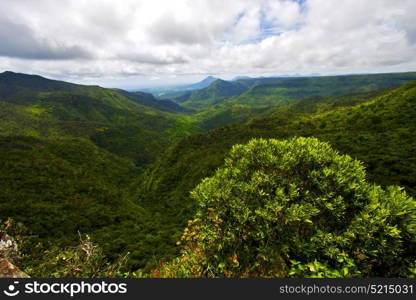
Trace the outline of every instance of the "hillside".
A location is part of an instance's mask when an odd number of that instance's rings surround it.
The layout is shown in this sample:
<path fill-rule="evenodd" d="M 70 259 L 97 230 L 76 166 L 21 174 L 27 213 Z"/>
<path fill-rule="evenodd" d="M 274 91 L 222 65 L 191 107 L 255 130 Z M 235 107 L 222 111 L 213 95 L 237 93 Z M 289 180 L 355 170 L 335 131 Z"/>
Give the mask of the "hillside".
<path fill-rule="evenodd" d="M 0 220 L 11 218 L 24 224 L 32 235 L 36 235 L 38 246 L 32 248 L 30 265 L 35 266 L 43 261 L 44 251 L 53 247 L 63 247 L 76 244 L 79 238 L 78 232 L 90 234 L 104 249 L 106 255 L 112 259 L 126 252 L 131 251 L 131 265 L 144 267 L 157 252 L 166 255 L 166 249 L 160 249 L 156 238 L 149 239 L 148 235 L 158 227 L 153 218 L 142 208 L 125 197 L 122 192 L 128 185 L 131 179 L 139 170 L 129 161 L 102 150 L 87 140 L 76 138 L 58 138 L 42 139 L 30 137 L 0 137 L 0 184 L 2 192 L 0 198 Z M 164 235 L 162 230 L 159 234 Z"/>
<path fill-rule="evenodd" d="M 9 98 L 15 96 L 22 95 L 26 93 L 44 92 L 61 91 L 74 92 L 83 88 L 79 85 L 73 84 L 60 81 L 47 79 L 38 75 L 31 75 L 19 73 L 15 73 L 10 71 L 6 71 L 0 74 L 0 99 Z"/>
<path fill-rule="evenodd" d="M 349 107 L 341 107 L 317 114 L 293 114 L 283 113 L 264 118 L 254 119 L 245 125 L 222 127 L 206 133 L 193 136 L 184 139 L 171 148 L 143 178 L 143 182 L 139 185 L 136 196 L 140 204 L 149 209 L 163 213 L 167 222 L 176 223 L 179 230 L 194 213 L 195 204 L 189 197 L 189 192 L 204 178 L 212 175 L 223 162 L 224 157 L 233 145 L 245 143 L 252 138 L 258 137 L 283 139 L 295 136 L 313 136 L 329 143 L 336 149 L 364 162 L 368 173 L 368 180 L 383 185 L 397 184 L 405 187 L 410 194 L 415 195 L 416 161 L 414 154 L 416 134 L 416 82 L 412 82 L 395 89 L 385 91 L 361 104 Z M 342 97 L 338 101 L 343 102 Z"/>
<path fill-rule="evenodd" d="M 197 118 L 201 119 L 200 124 L 201 128 L 208 130 L 217 128 L 223 126 L 237 124 L 243 124 L 254 118 L 271 116 L 275 114 L 287 113 L 304 114 L 317 113 L 326 111 L 341 107 L 353 106 L 371 99 L 386 92 L 388 89 L 379 89 L 375 91 L 338 96 L 313 96 L 294 101 L 288 104 L 275 106 L 263 106 L 255 107 L 240 105 L 233 106 L 224 110 L 220 109 L 214 113 L 216 107 L 213 107 L 213 110 L 207 110 L 197 114 Z"/>
<path fill-rule="evenodd" d="M 146 93 L 142 92 L 128 92 L 123 90 L 117 89 L 117 92 L 129 99 L 137 103 L 160 110 L 170 112 L 186 112 L 187 110 L 170 100 L 158 100 L 151 94 Z"/>
<path fill-rule="evenodd" d="M 185 107 L 192 109 L 204 107 L 215 104 L 228 97 L 241 94 L 248 89 L 247 85 L 239 81 L 227 81 L 218 79 L 210 83 L 207 87 L 193 91 L 183 91 L 164 95 L 161 99 L 171 99 L 176 102 L 179 103 Z"/>
<path fill-rule="evenodd" d="M 416 79 L 416 73 L 391 73 L 387 74 L 351 75 L 312 77 L 302 77 L 280 78 L 276 81 L 262 82 L 255 85 L 248 91 L 242 95 L 233 99 L 229 99 L 224 105 L 229 106 L 236 104 L 251 106 L 265 106 L 286 104 L 294 100 L 320 95 L 323 96 L 336 96 L 357 93 L 370 92 L 378 89 L 394 87 Z"/>
<path fill-rule="evenodd" d="M 76 245 L 80 233 L 87 234 L 102 247 L 106 257 L 113 259 L 130 251 L 129 268 L 144 267 L 153 263 L 157 258 L 171 254 L 175 251 L 160 242 L 169 232 L 163 229 L 157 219 L 126 196 L 131 184 L 147 164 L 152 163 L 172 142 L 197 130 L 190 118 L 181 114 L 169 112 L 153 105 L 157 100 L 146 94 L 138 94 L 133 97 L 121 91 L 93 86 L 85 86 L 51 80 L 38 76 L 5 72 L 0 75 L 0 173 L 2 194 L 0 198 L 0 220 L 4 221 L 10 218 L 25 225 L 30 235 L 38 237 L 26 254 L 26 268 L 34 268 L 35 276 L 51 276 L 51 273 L 36 273 L 37 268 L 49 259 L 48 250 Z"/>
<path fill-rule="evenodd" d="M 40 137 L 45 136 L 72 136 L 89 138 L 99 146 L 116 154 L 132 159 L 139 165 L 150 163 L 174 140 L 197 130 L 190 118 L 180 114 L 166 112 L 168 106 L 172 104 L 174 109 L 184 111 L 180 107 L 172 102 L 165 101 L 160 103 L 148 94 L 135 94 L 92 86 L 85 86 L 51 80 L 38 76 L 5 72 L 0 75 L 0 102 L 3 109 L 0 124 L 0 133 L 5 134 L 20 134 Z"/>
<path fill-rule="evenodd" d="M 207 106 L 216 104 L 229 97 L 240 94 L 247 90 L 247 86 L 237 81 L 233 82 L 221 80 L 217 80 L 212 83 L 206 88 L 192 92 L 187 100 L 181 99 L 181 105 L 193 109 L 200 109 Z"/>
<path fill-rule="evenodd" d="M 139 105 L 121 95 L 116 90 L 102 88 L 97 86 L 89 86 L 81 85 L 48 79 L 37 75 L 31 75 L 7 71 L 0 74 L 0 99 L 10 103 L 27 105 L 32 103 L 37 100 L 34 96 L 40 93 L 49 93 L 60 92 L 97 99 L 103 103 L 116 108 L 130 110 L 150 110 L 144 106 Z"/>
<path fill-rule="evenodd" d="M 130 251 L 129 268 L 144 267 L 155 262 L 157 258 L 174 253 L 174 249 L 168 248 L 160 240 L 168 239 L 169 232 L 161 228 L 157 218 L 127 197 L 127 191 L 146 165 L 153 162 L 172 142 L 197 130 L 190 118 L 184 115 L 163 111 L 152 106 L 148 100 L 158 102 L 154 98 L 144 94 L 139 94 L 131 99 L 116 90 L 74 84 L 51 80 L 36 76 L 8 72 L 0 74 L 0 152 L 0 173 L 2 194 L 0 198 L 0 220 L 4 221 L 10 218 L 24 225 L 31 236 L 37 236 L 36 245 L 32 245 L 26 255 L 26 268 L 35 268 L 35 276 L 52 276 L 48 273 L 36 273 L 36 268 L 48 260 L 48 250 L 71 246 L 77 243 L 80 233 L 90 235 L 103 249 L 106 257 L 113 259 Z"/>

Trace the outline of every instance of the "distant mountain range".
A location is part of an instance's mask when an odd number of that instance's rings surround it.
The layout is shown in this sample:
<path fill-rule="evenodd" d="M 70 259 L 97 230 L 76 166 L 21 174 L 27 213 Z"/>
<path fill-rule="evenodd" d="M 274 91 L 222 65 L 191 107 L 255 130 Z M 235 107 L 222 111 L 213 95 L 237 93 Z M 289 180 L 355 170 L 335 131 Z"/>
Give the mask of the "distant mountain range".
<path fill-rule="evenodd" d="M 76 84 L 60 81 L 48 79 L 38 75 L 32 75 L 10 72 L 12 71 L 7 71 L 0 74 L 0 98 L 17 98 L 27 93 L 44 92 L 65 92 L 82 94 L 86 96 L 93 94 L 95 92 L 104 91 L 105 89 L 95 86 L 89 86 Z M 118 89 L 116 91 L 120 94 L 139 104 L 165 111 L 178 112 L 186 110 L 175 103 L 169 100 L 159 101 L 151 94 L 145 93 L 133 93 Z"/>
<path fill-rule="evenodd" d="M 190 91 L 200 89 L 207 87 L 213 82 L 219 78 L 217 78 L 212 76 L 208 76 L 201 81 L 199 82 L 187 85 L 170 86 L 142 89 L 141 90 L 141 91 L 154 94 L 154 95 L 158 97 L 162 97 L 165 99 L 164 95 L 179 92 L 186 91 Z"/>

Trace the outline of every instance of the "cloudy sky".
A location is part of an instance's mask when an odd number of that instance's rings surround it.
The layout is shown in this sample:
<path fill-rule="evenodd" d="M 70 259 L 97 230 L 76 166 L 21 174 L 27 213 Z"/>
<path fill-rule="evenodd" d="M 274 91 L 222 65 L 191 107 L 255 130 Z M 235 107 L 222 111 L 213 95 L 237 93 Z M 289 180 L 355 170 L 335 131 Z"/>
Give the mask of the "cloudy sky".
<path fill-rule="evenodd" d="M 265 76 L 289 74 L 325 74 L 416 71 L 416 0 L 410 0 L 200 0 L 0 0 L 0 71 L 10 70 L 18 72 L 34 73 L 62 80 L 115 87 L 131 88 L 197 81 L 208 75 L 215 75 L 227 79 L 237 75 Z"/>

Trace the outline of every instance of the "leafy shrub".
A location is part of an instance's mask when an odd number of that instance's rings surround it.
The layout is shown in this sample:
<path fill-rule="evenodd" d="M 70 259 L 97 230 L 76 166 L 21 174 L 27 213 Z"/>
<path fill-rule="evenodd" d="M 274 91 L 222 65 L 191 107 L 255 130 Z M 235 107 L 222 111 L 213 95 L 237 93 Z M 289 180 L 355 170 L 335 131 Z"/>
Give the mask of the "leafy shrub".
<path fill-rule="evenodd" d="M 380 276 L 384 277 L 411 276 L 410 266 L 415 266 L 416 250 L 416 202 L 398 187 L 389 187 L 385 189 L 367 182 L 365 171 L 361 163 L 346 155 L 341 155 L 327 144 L 319 141 L 315 138 L 294 138 L 282 141 L 273 139 L 253 139 L 248 144 L 234 146 L 225 161 L 225 165 L 216 171 L 215 175 L 202 181 L 192 192 L 192 196 L 199 204 L 195 220 L 190 221 L 179 244 L 184 244 L 183 255 L 155 272 L 162 277 L 280 277 L 284 276 L 305 277 L 357 277 Z"/>
<path fill-rule="evenodd" d="M 14 264 L 20 263 L 21 259 L 21 252 L 19 248 L 17 240 L 13 237 L 8 234 L 12 231 L 14 233 L 20 233 L 21 225 L 16 223 L 10 218 L 4 222 L 0 220 L 0 258 L 3 258 Z M 20 239 L 20 235 L 17 235 L 18 239 Z"/>
<path fill-rule="evenodd" d="M 29 271 L 37 277 L 61 278 L 65 277 L 74 278 L 96 278 L 121 277 L 126 270 L 127 256 L 121 256 L 114 262 L 110 262 L 104 254 L 102 250 L 98 245 L 93 243 L 88 235 L 84 237 L 80 236 L 80 243 L 75 247 L 67 247 L 66 249 L 54 248 L 43 253 L 48 258 L 44 263 Z"/>

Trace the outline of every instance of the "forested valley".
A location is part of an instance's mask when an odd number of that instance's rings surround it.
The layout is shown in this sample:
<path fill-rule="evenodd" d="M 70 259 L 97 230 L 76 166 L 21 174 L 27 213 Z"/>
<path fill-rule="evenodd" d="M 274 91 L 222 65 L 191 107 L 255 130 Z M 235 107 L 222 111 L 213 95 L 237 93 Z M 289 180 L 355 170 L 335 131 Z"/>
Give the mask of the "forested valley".
<path fill-rule="evenodd" d="M 160 91 L 129 91 L 76 84 L 8 71 L 0 74 L 0 231 L 12 237 L 19 249 L 5 249 L 2 254 L 30 276 L 38 277 L 416 277 L 416 92 L 416 73 L 396 73 L 340 76 L 247 78 L 243 77 L 228 81 L 211 77 L 183 89 Z"/>

